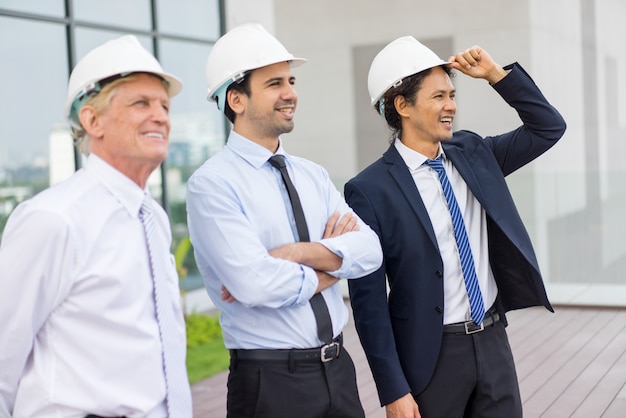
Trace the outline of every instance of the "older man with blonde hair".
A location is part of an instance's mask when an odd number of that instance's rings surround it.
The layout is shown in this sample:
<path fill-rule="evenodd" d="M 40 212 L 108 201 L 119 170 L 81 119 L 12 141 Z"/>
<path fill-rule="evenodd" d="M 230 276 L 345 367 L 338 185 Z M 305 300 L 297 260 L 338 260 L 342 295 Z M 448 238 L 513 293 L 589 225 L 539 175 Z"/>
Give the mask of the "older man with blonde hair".
<path fill-rule="evenodd" d="M 176 272 L 169 249 L 171 234 L 166 213 L 150 196 L 146 187 L 148 178 L 167 156 L 170 126 L 169 115 L 170 98 L 183 88 L 178 78 L 164 72 L 157 60 L 132 36 L 124 36 L 99 46 L 87 54 L 74 69 L 69 82 L 66 115 L 83 153 L 88 154 L 86 165 L 67 180 L 20 204 L 9 218 L 0 247 L 0 317 L 4 318 L 0 334 L 0 416 L 27 417 L 191 417 L 191 398 L 185 366 L 185 332 Z"/>

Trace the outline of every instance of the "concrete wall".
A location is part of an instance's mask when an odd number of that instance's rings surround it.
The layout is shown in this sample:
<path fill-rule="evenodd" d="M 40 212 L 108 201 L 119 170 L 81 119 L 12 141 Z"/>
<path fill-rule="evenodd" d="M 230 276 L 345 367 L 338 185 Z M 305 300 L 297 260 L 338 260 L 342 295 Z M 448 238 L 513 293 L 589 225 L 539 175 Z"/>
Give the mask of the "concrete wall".
<path fill-rule="evenodd" d="M 392 1 L 362 0 L 299 2 L 284 0 L 275 0 L 276 20 L 276 34 L 293 52 L 309 58 L 310 62 L 297 70 L 300 103 L 296 128 L 289 138 L 289 151 L 308 156 L 328 168 L 336 182 L 341 185 L 364 166 L 359 160 L 358 112 L 369 105 L 366 82 L 355 85 L 354 80 L 367 73 L 371 59 L 355 61 L 355 52 L 369 49 L 372 57 L 388 42 L 400 36 L 411 35 L 423 41 L 449 40 L 450 50 L 438 52 L 445 58 L 452 53 L 476 44 L 482 45 L 502 64 L 517 60 L 531 67 L 529 37 L 528 6 L 527 2 L 502 2 L 497 0 L 470 2 L 457 0 L 446 3 L 445 10 L 437 2 L 402 0 Z M 484 82 L 457 77 L 459 113 L 456 125 L 486 133 L 500 131 L 516 124 L 516 115 L 504 108 Z M 389 134 L 381 120 L 381 134 L 376 145 L 368 144 L 371 148 L 370 161 L 377 157 L 388 145 Z M 515 20 L 503 25 L 500 16 L 516 16 Z M 375 112 L 364 113 L 363 118 L 377 119 Z M 476 98 L 480 98 L 480 106 L 476 106 Z"/>
<path fill-rule="evenodd" d="M 260 21 L 296 55 L 308 58 L 309 63 L 294 70 L 300 99 L 294 131 L 285 137 L 288 152 L 306 157 L 325 166 L 341 191 L 345 182 L 381 154 L 388 145 L 389 132 L 378 115 L 370 109 L 365 79 L 371 59 L 386 43 L 400 36 L 412 35 L 430 45 L 444 58 L 475 44 L 481 45 L 502 65 L 517 61 L 530 73 L 545 95 L 564 115 L 568 123 L 567 134 L 551 151 L 507 179 L 532 238 L 553 299 L 557 302 L 619 304 L 626 303 L 626 245 L 621 237 L 626 233 L 626 223 L 622 219 L 626 203 L 626 30 L 622 22 L 626 12 L 626 3 L 620 0 L 529 0 L 515 1 L 489 0 L 452 0 L 446 3 L 410 0 L 328 0 L 306 1 L 280 0 L 227 0 L 227 27 L 246 21 Z M 518 127 L 519 119 L 482 80 L 474 80 L 459 74 L 456 78 L 458 112 L 455 122 L 456 128 L 471 129 L 484 135 L 495 134 Z"/>

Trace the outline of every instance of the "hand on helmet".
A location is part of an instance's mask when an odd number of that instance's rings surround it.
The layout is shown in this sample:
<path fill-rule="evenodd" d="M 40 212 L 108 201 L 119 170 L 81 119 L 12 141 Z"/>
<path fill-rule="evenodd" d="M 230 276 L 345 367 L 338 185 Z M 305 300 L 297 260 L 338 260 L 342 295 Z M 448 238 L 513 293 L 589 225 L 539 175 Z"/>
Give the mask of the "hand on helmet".
<path fill-rule="evenodd" d="M 487 52 L 479 46 L 473 46 L 447 59 L 450 63 L 450 67 L 460 71 L 465 74 L 475 78 L 481 78 L 487 80 L 490 84 L 494 84 L 501 80 L 507 73 L 500 65 L 495 62 Z"/>

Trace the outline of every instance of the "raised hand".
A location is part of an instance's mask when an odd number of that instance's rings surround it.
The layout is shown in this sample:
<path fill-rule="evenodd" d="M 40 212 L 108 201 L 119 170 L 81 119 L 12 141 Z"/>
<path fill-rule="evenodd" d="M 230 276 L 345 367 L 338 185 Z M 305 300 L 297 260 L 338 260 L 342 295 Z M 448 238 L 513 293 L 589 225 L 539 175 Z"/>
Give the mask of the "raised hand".
<path fill-rule="evenodd" d="M 487 51 L 478 46 L 472 46 L 464 51 L 460 52 L 453 56 L 449 57 L 450 67 L 472 77 L 485 79 L 491 84 L 495 84 L 506 76 L 507 72 L 498 64 L 492 58 Z"/>

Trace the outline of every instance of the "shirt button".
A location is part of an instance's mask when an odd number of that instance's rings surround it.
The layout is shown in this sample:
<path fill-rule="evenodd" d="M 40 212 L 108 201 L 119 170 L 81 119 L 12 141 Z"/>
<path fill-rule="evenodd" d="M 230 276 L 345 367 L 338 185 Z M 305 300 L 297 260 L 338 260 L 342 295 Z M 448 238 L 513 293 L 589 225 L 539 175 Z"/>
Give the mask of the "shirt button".
<path fill-rule="evenodd" d="M 442 278 L 443 276 L 442 271 L 438 270 L 436 271 L 436 275 L 438 278 Z"/>
<path fill-rule="evenodd" d="M 438 306 L 435 308 L 436 312 L 440 313 L 444 312 L 443 311 L 442 307 Z"/>

